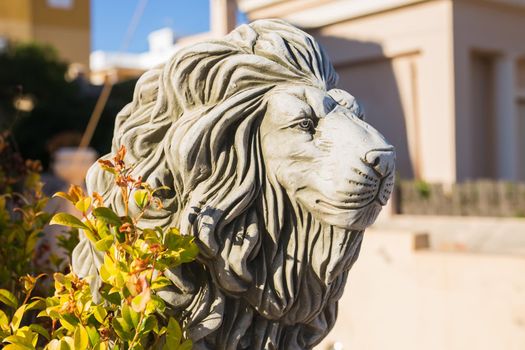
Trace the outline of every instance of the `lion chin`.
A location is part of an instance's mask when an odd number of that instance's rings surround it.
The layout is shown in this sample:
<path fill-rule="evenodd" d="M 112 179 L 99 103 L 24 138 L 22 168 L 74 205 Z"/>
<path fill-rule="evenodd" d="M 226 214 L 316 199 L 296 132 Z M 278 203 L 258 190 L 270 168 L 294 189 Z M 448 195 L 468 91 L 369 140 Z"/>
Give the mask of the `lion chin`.
<path fill-rule="evenodd" d="M 375 203 L 371 203 L 365 207 L 353 213 L 345 215 L 346 217 L 342 219 L 346 222 L 342 227 L 352 230 L 364 230 L 368 227 L 374 223 L 380 212 L 382 208 L 381 204 Z M 340 220 L 334 219 L 333 222 L 337 222 Z M 327 220 L 328 224 L 331 222 Z"/>
<path fill-rule="evenodd" d="M 164 66 L 145 73 L 137 83 L 133 100 L 117 116 L 113 145 L 113 152 L 123 145 L 128 149 L 126 161 L 136 165 L 133 171 L 153 186 L 166 185 L 173 189 L 162 193 L 164 212 L 143 215 L 143 225 L 180 227 L 180 231 L 195 237 L 201 250 L 197 261 L 165 272 L 175 285 L 159 292 L 188 331 L 197 349 L 311 349 L 330 331 L 336 319 L 338 301 L 343 291 L 348 272 L 358 256 L 364 230 L 372 224 L 390 195 L 394 181 L 394 150 L 376 130 L 367 123 L 356 99 L 347 92 L 335 88 L 337 76 L 324 52 L 311 36 L 280 20 L 263 20 L 239 27 L 223 39 L 200 43 L 181 49 Z M 99 192 L 116 211 L 124 209 L 120 193 L 99 167 L 93 167 L 87 176 L 88 190 Z"/>

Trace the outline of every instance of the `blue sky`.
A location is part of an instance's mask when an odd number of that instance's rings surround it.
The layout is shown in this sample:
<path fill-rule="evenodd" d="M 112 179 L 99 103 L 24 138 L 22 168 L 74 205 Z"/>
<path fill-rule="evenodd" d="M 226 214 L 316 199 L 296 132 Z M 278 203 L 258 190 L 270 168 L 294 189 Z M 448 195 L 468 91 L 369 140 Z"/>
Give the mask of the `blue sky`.
<path fill-rule="evenodd" d="M 177 36 L 184 36 L 209 30 L 209 0 L 149 0 L 140 22 L 132 39 L 129 44 L 127 51 L 132 52 L 147 51 L 147 36 L 151 31 L 168 26 L 172 28 Z M 91 44 L 92 50 L 116 51 L 121 47 L 128 27 L 139 0 L 92 0 L 91 20 L 92 32 Z"/>

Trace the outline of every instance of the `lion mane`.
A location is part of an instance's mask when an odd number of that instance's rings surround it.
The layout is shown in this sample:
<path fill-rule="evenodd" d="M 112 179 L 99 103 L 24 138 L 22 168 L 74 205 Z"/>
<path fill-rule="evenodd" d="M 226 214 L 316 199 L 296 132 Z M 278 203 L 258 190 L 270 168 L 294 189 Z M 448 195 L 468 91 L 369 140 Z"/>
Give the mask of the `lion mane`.
<path fill-rule="evenodd" d="M 266 94 L 275 88 L 293 84 L 305 84 L 329 91 L 335 86 L 337 75 L 325 54 L 311 36 L 280 20 L 264 20 L 241 26 L 224 38 L 196 44 L 180 50 L 164 66 L 146 72 L 137 83 L 132 101 L 118 114 L 112 147 L 114 153 L 123 145 L 128 149 L 126 161 L 136 165 L 133 171 L 154 186 L 168 185 L 172 190 L 162 192 L 164 210 L 145 213 L 142 224 L 148 226 L 176 226 L 184 233 L 195 236 L 200 252 L 198 260 L 166 272 L 175 286 L 158 293 L 188 330 L 196 349 L 309 349 L 321 341 L 335 323 L 338 300 L 342 293 L 349 269 L 357 258 L 363 231 L 349 231 L 320 222 L 287 195 L 285 189 L 268 174 L 260 145 L 259 127 L 266 110 Z M 94 165 L 88 174 L 87 183 L 90 192 L 96 191 L 117 211 L 124 210 L 120 192 L 112 186 L 107 174 Z"/>

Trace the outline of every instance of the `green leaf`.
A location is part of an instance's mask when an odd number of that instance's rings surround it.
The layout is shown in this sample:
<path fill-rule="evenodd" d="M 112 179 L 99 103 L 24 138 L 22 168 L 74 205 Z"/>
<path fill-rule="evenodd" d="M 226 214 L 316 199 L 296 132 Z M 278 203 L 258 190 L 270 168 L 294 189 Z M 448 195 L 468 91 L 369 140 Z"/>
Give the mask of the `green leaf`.
<path fill-rule="evenodd" d="M 116 292 L 112 292 L 109 290 L 103 288 L 100 291 L 102 298 L 114 305 L 120 305 L 121 301 L 121 299 L 120 294 Z"/>
<path fill-rule="evenodd" d="M 142 232 L 142 234 L 144 238 L 145 241 L 149 243 L 161 243 L 161 241 L 157 231 L 150 229 L 144 229 Z"/>
<path fill-rule="evenodd" d="M 191 340 L 190 339 L 186 339 L 177 349 L 178 350 L 191 350 L 193 345 Z"/>
<path fill-rule="evenodd" d="M 86 329 L 89 339 L 91 345 L 94 346 L 100 342 L 100 335 L 97 329 L 93 326 L 87 326 Z"/>
<path fill-rule="evenodd" d="M 44 300 L 40 299 L 37 299 L 28 304 L 27 305 L 26 311 L 37 309 L 41 309 L 45 308 L 46 304 Z"/>
<path fill-rule="evenodd" d="M 76 329 L 73 336 L 74 340 L 74 348 L 77 349 L 87 349 L 89 344 L 89 339 L 88 334 L 85 328 L 81 325 L 79 325 Z"/>
<path fill-rule="evenodd" d="M 110 249 L 114 242 L 114 237 L 112 236 L 108 236 L 104 238 L 99 240 L 95 243 L 95 248 L 100 251 L 106 251 Z"/>
<path fill-rule="evenodd" d="M 94 209 L 92 213 L 96 218 L 101 220 L 111 225 L 120 226 L 122 222 L 120 218 L 115 212 L 108 208 L 104 207 L 99 207 Z"/>
<path fill-rule="evenodd" d="M 41 335 L 48 340 L 50 340 L 50 336 L 48 332 L 45 328 L 38 324 L 31 324 L 29 327 L 31 330 Z"/>
<path fill-rule="evenodd" d="M 41 237 L 43 236 L 43 232 L 39 230 L 35 230 L 27 237 L 26 242 L 25 251 L 28 255 L 32 254 L 34 250 L 36 245 Z"/>
<path fill-rule="evenodd" d="M 3 339 L 11 334 L 11 332 L 9 328 L 5 329 L 3 326 L 0 326 L 0 339 Z"/>
<path fill-rule="evenodd" d="M 14 295 L 10 292 L 9 291 L 4 289 L 0 289 L 0 302 L 11 308 L 16 309 L 18 306 L 18 301 Z"/>
<path fill-rule="evenodd" d="M 89 227 L 84 224 L 81 220 L 74 216 L 70 214 L 64 213 L 59 213 L 54 215 L 50 222 L 50 225 L 61 225 L 71 227 L 78 228 L 90 231 Z"/>
<path fill-rule="evenodd" d="M 199 250 L 197 246 L 194 242 L 189 242 L 185 249 L 181 252 L 180 257 L 181 263 L 185 263 L 193 261 L 197 256 L 199 252 Z"/>
<path fill-rule="evenodd" d="M 148 314 L 155 311 L 162 314 L 165 310 L 166 309 L 166 305 L 163 299 L 158 296 L 154 294 L 151 295 L 151 300 L 147 305 L 146 309 L 146 313 Z"/>
<path fill-rule="evenodd" d="M 127 341 L 131 341 L 133 337 L 133 336 L 130 331 L 129 325 L 121 318 L 114 318 L 112 322 L 113 328 L 117 334 L 120 338 Z"/>
<path fill-rule="evenodd" d="M 143 333 L 147 333 L 154 329 L 158 327 L 157 319 L 154 315 L 150 315 L 145 318 L 143 324 L 142 322 L 141 330 L 139 330 Z"/>
<path fill-rule="evenodd" d="M 166 344 L 163 348 L 163 350 L 168 350 L 172 348 L 172 346 L 177 346 L 180 344 L 182 337 L 182 332 L 180 327 L 177 321 L 172 317 L 170 317 L 169 320 L 167 328 L 166 339 Z"/>
<path fill-rule="evenodd" d="M 63 327 L 67 329 L 70 332 L 75 332 L 76 327 L 80 323 L 78 318 L 76 316 L 69 314 L 64 314 L 60 315 L 60 321 Z"/>
<path fill-rule="evenodd" d="M 149 199 L 149 194 L 147 190 L 143 189 L 139 189 L 134 192 L 134 198 L 135 202 L 139 208 L 143 209 L 144 208 L 148 205 Z"/>
<path fill-rule="evenodd" d="M 124 320 L 128 325 L 130 329 L 133 329 L 137 327 L 140 319 L 140 314 L 132 309 L 128 305 L 124 304 L 122 307 L 122 316 Z"/>

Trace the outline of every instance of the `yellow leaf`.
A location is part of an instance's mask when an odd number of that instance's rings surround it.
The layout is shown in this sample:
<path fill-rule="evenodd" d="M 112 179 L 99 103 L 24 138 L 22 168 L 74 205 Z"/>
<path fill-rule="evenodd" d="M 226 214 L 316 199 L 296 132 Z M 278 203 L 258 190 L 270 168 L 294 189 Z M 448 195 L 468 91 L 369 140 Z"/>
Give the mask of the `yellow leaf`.
<path fill-rule="evenodd" d="M 59 213 L 55 215 L 54 215 L 50 222 L 50 225 L 55 225 L 53 224 L 83 229 L 89 231 L 89 227 L 84 224 L 81 220 L 74 216 L 70 214 L 66 213 Z"/>
<path fill-rule="evenodd" d="M 45 350 L 76 350 L 74 347 L 74 339 L 68 336 L 65 336 L 59 340 L 57 339 L 53 339 L 45 348 Z"/>
<path fill-rule="evenodd" d="M 94 309 L 94 310 L 93 314 L 95 318 L 99 323 L 104 324 L 105 319 L 107 315 L 107 312 L 105 308 L 99 305 L 97 305 Z"/>
<path fill-rule="evenodd" d="M 57 192 L 53 195 L 53 199 L 55 197 L 60 197 L 74 203 L 75 201 L 73 197 L 68 194 L 64 192 Z"/>
<path fill-rule="evenodd" d="M 89 197 L 84 197 L 77 202 L 75 203 L 75 207 L 80 211 L 85 214 L 88 210 L 91 204 L 91 198 Z"/>
<path fill-rule="evenodd" d="M 113 236 L 108 236 L 104 238 L 99 240 L 95 243 L 95 248 L 100 251 L 107 251 L 113 245 L 114 241 L 114 240 Z"/>
<path fill-rule="evenodd" d="M 6 314 L 1 310 L 0 311 L 0 328 L 2 329 L 9 324 L 9 320 Z"/>
<path fill-rule="evenodd" d="M 87 349 L 89 344 L 89 341 L 88 334 L 85 328 L 81 325 L 78 325 L 74 333 L 74 348 L 77 349 Z"/>
<path fill-rule="evenodd" d="M 139 189 L 134 192 L 134 198 L 135 202 L 140 209 L 144 208 L 148 205 L 149 199 L 149 195 L 148 191 L 143 189 Z"/>
<path fill-rule="evenodd" d="M 101 342 L 97 344 L 96 344 L 93 349 L 94 350 L 107 350 L 108 348 L 105 342 Z"/>
<path fill-rule="evenodd" d="M 11 322 L 11 327 L 13 332 L 17 332 L 16 331 L 19 327 L 25 312 L 27 305 L 24 304 L 19 307 L 13 315 Z"/>
<path fill-rule="evenodd" d="M 163 288 L 169 286 L 173 284 L 169 279 L 163 276 L 159 276 L 161 277 L 157 277 L 156 279 L 152 281 L 151 288 L 152 289 L 154 290 Z"/>
<path fill-rule="evenodd" d="M 4 347 L 3 346 L 3 350 L 33 350 L 33 347 L 27 346 L 28 345 L 14 344 L 9 344 Z"/>

